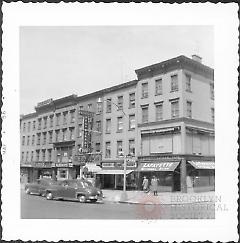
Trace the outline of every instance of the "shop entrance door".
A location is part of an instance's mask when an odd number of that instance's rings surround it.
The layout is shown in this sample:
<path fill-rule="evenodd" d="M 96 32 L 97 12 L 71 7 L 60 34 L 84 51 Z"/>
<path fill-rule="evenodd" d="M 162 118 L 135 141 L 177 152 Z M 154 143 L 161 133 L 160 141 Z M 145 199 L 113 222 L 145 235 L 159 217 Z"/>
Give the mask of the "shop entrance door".
<path fill-rule="evenodd" d="M 114 175 L 104 175 L 104 187 L 103 188 L 109 189 L 113 189 L 114 187 L 115 180 L 114 179 Z"/>

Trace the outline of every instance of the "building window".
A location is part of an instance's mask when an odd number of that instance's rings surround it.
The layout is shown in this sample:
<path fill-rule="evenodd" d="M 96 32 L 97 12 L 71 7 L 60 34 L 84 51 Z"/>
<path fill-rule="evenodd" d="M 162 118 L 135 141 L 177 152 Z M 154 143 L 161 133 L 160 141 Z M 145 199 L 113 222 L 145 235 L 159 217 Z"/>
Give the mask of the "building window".
<path fill-rule="evenodd" d="M 159 79 L 155 80 L 155 95 L 161 95 L 162 93 L 162 79 Z"/>
<path fill-rule="evenodd" d="M 123 142 L 121 141 L 117 141 L 117 157 L 122 156 L 123 156 Z"/>
<path fill-rule="evenodd" d="M 99 152 L 97 153 L 101 152 L 100 147 L 100 143 L 96 143 L 95 146 L 96 150 L 95 148 L 96 152 Z"/>
<path fill-rule="evenodd" d="M 117 120 L 117 132 L 122 132 L 123 130 L 123 117 L 118 117 Z"/>
<path fill-rule="evenodd" d="M 53 132 L 51 131 L 49 131 L 49 143 L 52 143 L 53 139 Z"/>
<path fill-rule="evenodd" d="M 98 103 L 97 101 L 97 113 L 101 113 L 102 111 L 102 103 Z"/>
<path fill-rule="evenodd" d="M 179 101 L 177 100 L 173 101 L 171 103 L 171 118 L 178 118 L 179 116 Z"/>
<path fill-rule="evenodd" d="M 36 126 L 36 121 L 33 121 L 33 130 L 35 130 Z"/>
<path fill-rule="evenodd" d="M 171 92 L 179 91 L 178 90 L 178 76 L 177 75 L 173 75 L 172 77 L 171 75 Z"/>
<path fill-rule="evenodd" d="M 81 124 L 79 124 L 79 135 L 78 133 L 79 138 L 81 138 L 83 134 L 83 125 Z"/>
<path fill-rule="evenodd" d="M 155 112 L 156 116 L 156 121 L 160 121 L 163 120 L 163 103 L 157 103 L 156 105 L 155 103 L 156 114 Z"/>
<path fill-rule="evenodd" d="M 36 161 L 39 161 L 40 155 L 40 150 L 36 150 Z"/>
<path fill-rule="evenodd" d="M 106 119 L 106 133 L 111 133 L 111 119 Z"/>
<path fill-rule="evenodd" d="M 45 161 L 46 157 L 46 150 L 44 150 L 46 149 L 42 150 L 42 161 Z"/>
<path fill-rule="evenodd" d="M 22 144 L 24 147 L 25 143 L 25 136 L 23 136 L 22 139 Z"/>
<path fill-rule="evenodd" d="M 33 161 L 34 153 L 34 151 L 31 151 L 31 163 Z"/>
<path fill-rule="evenodd" d="M 136 140 L 132 139 L 130 140 L 129 141 L 129 153 L 131 156 L 135 156 L 135 141 Z"/>
<path fill-rule="evenodd" d="M 60 141 L 59 140 L 59 138 L 60 130 L 56 130 L 55 133 L 56 137 L 54 138 L 56 138 L 56 142 Z"/>
<path fill-rule="evenodd" d="M 40 145 L 41 135 L 39 132 L 37 135 L 37 145 Z"/>
<path fill-rule="evenodd" d="M 26 162 L 28 162 L 28 160 L 29 152 L 26 152 Z"/>
<path fill-rule="evenodd" d="M 53 127 L 53 115 L 52 115 L 48 118 L 50 118 L 50 127 Z"/>
<path fill-rule="evenodd" d="M 38 129 L 40 130 L 41 129 L 41 125 L 42 119 L 40 117 L 38 120 Z"/>
<path fill-rule="evenodd" d="M 211 108 L 211 118 L 213 124 L 215 121 L 215 112 L 214 108 Z"/>
<path fill-rule="evenodd" d="M 83 110 L 85 108 L 83 106 L 79 106 L 79 110 Z"/>
<path fill-rule="evenodd" d="M 63 124 L 67 124 L 67 112 L 64 112 L 63 115 Z"/>
<path fill-rule="evenodd" d="M 43 145 L 47 144 L 46 143 L 46 134 L 48 133 L 44 132 L 43 135 Z"/>
<path fill-rule="evenodd" d="M 214 99 L 214 83 L 210 83 L 210 95 L 211 99 Z"/>
<path fill-rule="evenodd" d="M 73 111 L 70 111 L 70 122 L 73 123 L 75 122 L 75 110 L 71 110 Z"/>
<path fill-rule="evenodd" d="M 111 98 L 108 98 L 106 101 L 106 111 L 107 113 L 111 113 L 112 103 Z"/>
<path fill-rule="evenodd" d="M 31 144 L 30 143 L 30 136 L 27 136 L 27 145 Z"/>
<path fill-rule="evenodd" d="M 36 144 L 35 143 L 35 135 L 33 135 L 32 138 L 32 145 Z"/>
<path fill-rule="evenodd" d="M 105 157 L 107 158 L 111 158 L 111 143 L 110 142 L 106 142 L 106 146 Z"/>
<path fill-rule="evenodd" d="M 123 96 L 118 96 L 118 110 L 123 110 Z"/>
<path fill-rule="evenodd" d="M 59 126 L 60 124 L 60 118 L 61 114 L 59 113 L 57 114 L 56 115 L 56 126 Z"/>
<path fill-rule="evenodd" d="M 133 115 L 129 115 L 129 130 L 134 130 L 135 128 L 135 114 L 131 114 Z"/>
<path fill-rule="evenodd" d="M 187 102 L 187 116 L 188 118 L 192 118 L 192 102 L 188 101 Z"/>
<path fill-rule="evenodd" d="M 28 122 L 28 132 L 30 132 L 31 122 Z"/>
<path fill-rule="evenodd" d="M 96 130 L 99 132 L 101 132 L 101 121 L 96 121 Z"/>
<path fill-rule="evenodd" d="M 22 161 L 24 161 L 24 152 L 22 152 L 21 162 Z"/>
<path fill-rule="evenodd" d="M 129 96 L 129 108 L 135 108 L 135 93 L 130 93 Z"/>
<path fill-rule="evenodd" d="M 63 137 L 63 141 L 66 141 L 67 139 L 67 129 L 63 129 L 62 132 Z"/>
<path fill-rule="evenodd" d="M 25 132 L 26 128 L 26 123 L 24 121 L 23 126 L 23 132 Z"/>
<path fill-rule="evenodd" d="M 191 91 L 191 75 L 187 74 L 185 74 L 186 78 L 186 91 L 192 92 Z"/>
<path fill-rule="evenodd" d="M 148 98 L 148 83 L 142 83 L 142 98 Z"/>
<path fill-rule="evenodd" d="M 88 110 L 91 110 L 92 108 L 92 104 L 90 104 L 92 103 L 88 104 Z"/>
<path fill-rule="evenodd" d="M 142 123 L 147 123 L 148 121 L 148 107 L 142 107 Z"/>
<path fill-rule="evenodd" d="M 63 179 L 67 179 L 68 175 L 68 171 L 65 169 L 59 169 L 59 178 Z"/>
<path fill-rule="evenodd" d="M 44 125 L 43 126 L 44 129 L 47 128 L 47 117 L 44 117 L 43 120 Z"/>
<path fill-rule="evenodd" d="M 75 129 L 73 128 L 71 128 L 69 129 L 70 133 L 70 140 L 74 140 L 74 133 Z"/>
<path fill-rule="evenodd" d="M 48 161 L 51 161 L 52 157 L 51 159 L 52 155 L 52 149 L 48 149 Z"/>

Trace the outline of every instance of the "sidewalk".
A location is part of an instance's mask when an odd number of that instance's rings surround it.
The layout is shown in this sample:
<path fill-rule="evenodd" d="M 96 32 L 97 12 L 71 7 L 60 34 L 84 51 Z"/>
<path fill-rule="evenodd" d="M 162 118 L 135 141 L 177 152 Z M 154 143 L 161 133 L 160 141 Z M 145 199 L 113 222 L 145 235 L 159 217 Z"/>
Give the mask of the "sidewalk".
<path fill-rule="evenodd" d="M 149 205 L 156 204 L 168 205 L 181 204 L 189 204 L 193 203 L 210 202 L 214 202 L 216 198 L 215 197 L 215 191 L 198 193 L 190 192 L 192 193 L 170 192 L 166 192 L 158 193 L 158 196 L 154 196 L 152 192 L 148 193 L 144 193 L 143 191 L 127 191 L 127 200 L 123 201 L 122 202 L 121 197 L 122 191 L 118 190 L 106 190 L 102 189 L 104 197 L 103 201 L 113 202 L 118 203 L 143 204 L 151 204 Z"/>

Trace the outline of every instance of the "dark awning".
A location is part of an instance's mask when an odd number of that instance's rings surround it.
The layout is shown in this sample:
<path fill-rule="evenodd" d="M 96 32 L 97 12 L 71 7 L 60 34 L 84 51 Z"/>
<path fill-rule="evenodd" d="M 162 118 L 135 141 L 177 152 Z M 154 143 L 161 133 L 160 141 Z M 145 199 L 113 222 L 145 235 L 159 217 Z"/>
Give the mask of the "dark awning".
<path fill-rule="evenodd" d="M 124 174 L 124 170 L 102 170 L 96 173 L 97 174 L 114 174 L 114 175 L 118 174 L 123 175 Z M 134 171 L 132 170 L 126 170 L 126 174 L 129 174 Z"/>
<path fill-rule="evenodd" d="M 174 171 L 180 162 L 180 161 L 178 162 L 160 162 L 158 163 L 154 162 L 156 163 L 151 162 L 141 163 L 137 170 L 138 171 Z"/>
<path fill-rule="evenodd" d="M 197 169 L 215 169 L 215 162 L 213 161 L 188 161 L 191 165 Z"/>

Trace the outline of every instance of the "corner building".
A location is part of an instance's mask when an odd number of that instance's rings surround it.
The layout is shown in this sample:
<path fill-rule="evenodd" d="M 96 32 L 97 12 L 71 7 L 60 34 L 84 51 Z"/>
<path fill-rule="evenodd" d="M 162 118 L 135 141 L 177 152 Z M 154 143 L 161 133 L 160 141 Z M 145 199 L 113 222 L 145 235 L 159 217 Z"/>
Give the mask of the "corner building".
<path fill-rule="evenodd" d="M 195 55 L 191 59 L 184 56 L 181 56 L 153 65 L 136 70 L 138 78 L 137 90 L 138 96 L 138 133 L 139 141 L 138 146 L 139 150 L 138 163 L 139 178 L 141 182 L 144 175 L 150 179 L 154 174 L 159 180 L 159 191 L 182 191 L 182 192 L 214 190 L 214 175 L 215 171 L 214 156 L 214 84 L 213 69 L 206 66 L 201 63 L 201 58 Z"/>

